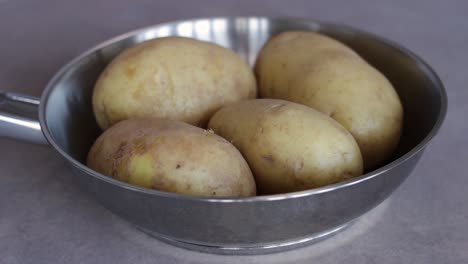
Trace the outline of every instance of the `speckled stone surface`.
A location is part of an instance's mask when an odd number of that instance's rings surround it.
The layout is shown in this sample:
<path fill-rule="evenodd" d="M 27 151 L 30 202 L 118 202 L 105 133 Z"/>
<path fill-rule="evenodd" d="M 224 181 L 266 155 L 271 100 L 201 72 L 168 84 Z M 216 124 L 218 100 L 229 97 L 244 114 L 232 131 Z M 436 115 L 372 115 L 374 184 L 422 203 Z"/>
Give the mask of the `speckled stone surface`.
<path fill-rule="evenodd" d="M 317 244 L 284 253 L 255 256 L 220 256 L 188 251 L 165 244 L 142 233 L 104 209 L 73 184 L 72 177 L 63 160 L 51 148 L 0 139 L 0 263 L 243 263 L 380 263 L 422 263 L 468 263 L 468 175 L 465 169 L 468 158 L 468 139 L 466 135 L 468 108 L 467 66 L 468 56 L 468 2 L 463 0 L 455 1 L 305 1 L 246 0 L 228 1 L 182 1 L 116 0 L 112 1 L 0 0 L 0 89 L 26 93 L 38 96 L 49 79 L 59 67 L 86 49 L 113 36 L 136 28 L 178 19 L 204 16 L 247 15 L 296 16 L 347 24 L 379 34 L 400 43 L 423 57 L 440 75 L 447 88 L 449 99 L 449 110 L 445 125 L 428 149 L 414 172 L 389 200 L 365 216 L 353 226 L 336 236 Z"/>

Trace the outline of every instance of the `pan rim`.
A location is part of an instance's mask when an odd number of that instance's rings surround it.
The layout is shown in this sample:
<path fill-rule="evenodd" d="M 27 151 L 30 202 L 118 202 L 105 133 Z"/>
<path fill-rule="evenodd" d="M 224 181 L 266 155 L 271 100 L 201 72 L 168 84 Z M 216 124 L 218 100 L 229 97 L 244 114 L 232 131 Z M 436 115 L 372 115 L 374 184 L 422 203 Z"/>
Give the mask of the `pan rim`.
<path fill-rule="evenodd" d="M 341 24 L 329 23 L 311 19 L 286 17 L 244 16 L 237 17 L 204 17 L 179 20 L 157 24 L 127 32 L 107 40 L 96 45 L 85 51 L 60 68 L 48 83 L 41 97 L 41 102 L 39 106 L 39 119 L 44 136 L 54 149 L 73 166 L 83 172 L 98 179 L 117 186 L 121 188 L 149 195 L 161 196 L 165 198 L 189 200 L 201 202 L 228 203 L 240 203 L 265 202 L 298 198 L 310 196 L 325 193 L 352 186 L 371 179 L 397 167 L 422 151 L 437 134 L 441 127 L 446 117 L 448 105 L 448 100 L 445 88 L 441 80 L 437 74 L 428 63 L 411 51 L 397 43 L 372 33 Z M 279 194 L 237 198 L 227 197 L 211 198 L 213 197 L 203 197 L 172 193 L 135 186 L 109 177 L 95 171 L 89 168 L 84 164 L 76 160 L 58 145 L 51 134 L 46 120 L 46 112 L 49 96 L 53 91 L 58 80 L 71 68 L 79 61 L 98 50 L 143 32 L 167 25 L 206 20 L 215 20 L 213 19 L 230 20 L 236 20 L 263 19 L 273 21 L 290 21 L 304 23 L 318 28 L 327 27 L 331 27 L 369 37 L 384 44 L 390 48 L 396 49 L 417 64 L 438 91 L 440 95 L 440 110 L 435 123 L 431 129 L 423 139 L 414 147 L 409 151 L 393 161 L 375 170 L 354 178 L 334 184 L 308 190 Z"/>

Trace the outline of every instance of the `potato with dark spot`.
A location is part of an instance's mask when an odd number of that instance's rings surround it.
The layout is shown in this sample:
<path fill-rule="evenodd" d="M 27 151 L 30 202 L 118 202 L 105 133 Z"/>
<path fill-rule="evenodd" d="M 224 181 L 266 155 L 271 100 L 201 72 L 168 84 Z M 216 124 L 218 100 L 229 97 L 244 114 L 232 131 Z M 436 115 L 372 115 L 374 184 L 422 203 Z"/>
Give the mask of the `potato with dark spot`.
<path fill-rule="evenodd" d="M 247 163 L 237 149 L 230 143 L 212 132 L 181 122 L 157 119 L 134 119 L 119 122 L 108 129 L 96 140 L 88 155 L 87 164 L 91 169 L 124 182 L 143 187 L 164 191 L 198 196 L 217 197 L 238 197 L 253 196 L 257 193 L 253 176 Z"/>
<path fill-rule="evenodd" d="M 215 44 L 188 38 L 178 37 L 166 37 L 147 41 L 128 48 L 116 57 L 105 69 L 95 84 L 92 101 L 94 113 L 98 124 L 104 130 L 113 124 L 122 120 L 134 118 L 158 118 L 182 121 L 198 126 L 205 126 L 211 115 L 224 105 L 241 100 L 256 97 L 256 82 L 252 71 L 245 61 L 232 51 L 228 49 Z"/>
<path fill-rule="evenodd" d="M 291 31 L 282 33 L 269 40 L 260 52 L 255 68 L 255 72 L 257 76 L 260 97 L 282 99 L 303 104 L 318 110 L 330 116 L 346 128 L 355 138 L 360 147 L 363 157 L 366 170 L 374 169 L 389 159 L 394 152 L 399 142 L 403 121 L 403 108 L 398 96 L 392 85 L 383 74 L 369 64 L 349 47 L 327 36 L 312 32 Z"/>
<path fill-rule="evenodd" d="M 263 194 L 284 193 L 309 189 L 339 182 L 362 174 L 363 170 L 362 158 L 358 145 L 350 133 L 338 123 L 324 114 L 306 106 L 282 100 L 270 99 L 256 99 L 239 102 L 222 108 L 211 118 L 208 127 L 234 144 L 244 156 L 253 172 L 257 185 L 258 191 Z"/>

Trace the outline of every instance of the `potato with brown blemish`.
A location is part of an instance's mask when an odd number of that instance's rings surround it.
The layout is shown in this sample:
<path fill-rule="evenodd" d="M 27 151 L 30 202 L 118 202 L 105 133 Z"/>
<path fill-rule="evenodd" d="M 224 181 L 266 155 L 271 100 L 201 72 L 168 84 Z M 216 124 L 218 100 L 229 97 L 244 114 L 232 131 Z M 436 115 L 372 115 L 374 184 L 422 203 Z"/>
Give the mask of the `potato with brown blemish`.
<path fill-rule="evenodd" d="M 88 155 L 87 164 L 91 169 L 124 182 L 142 187 L 182 194 L 213 197 L 233 197 L 252 196 L 256 194 L 256 186 L 250 168 L 240 153 L 231 143 L 209 131 L 181 122 L 157 119 L 133 119 L 119 122 L 108 129 L 96 140 Z"/>
<path fill-rule="evenodd" d="M 282 100 L 270 99 L 256 99 L 239 102 L 222 108 L 211 118 L 208 127 L 231 142 L 238 148 L 249 164 L 256 180 L 258 191 L 263 194 L 283 193 L 304 190 L 339 182 L 362 174 L 363 170 L 362 158 L 358 145 L 350 133 L 338 123 L 324 114 L 306 106 Z"/>
<path fill-rule="evenodd" d="M 378 71 L 347 46 L 327 36 L 312 32 L 291 31 L 282 33 L 269 40 L 260 52 L 255 68 L 255 72 L 257 77 L 260 97 L 282 99 L 303 104 L 318 110 L 330 116 L 346 128 L 354 136 L 360 147 L 366 170 L 375 168 L 390 158 L 398 145 L 403 123 L 403 108 L 398 96 L 390 82 Z"/>
<path fill-rule="evenodd" d="M 225 104 L 256 97 L 256 82 L 252 71 L 245 61 L 232 51 L 228 49 L 212 43 L 181 37 L 166 37 L 151 40 L 138 44 L 127 49 L 117 56 L 105 69 L 95 84 L 92 101 L 94 113 L 98 124 L 104 130 L 113 124 L 119 121 L 132 118 L 159 118 L 182 121 L 199 126 L 205 126 L 212 114 Z"/>

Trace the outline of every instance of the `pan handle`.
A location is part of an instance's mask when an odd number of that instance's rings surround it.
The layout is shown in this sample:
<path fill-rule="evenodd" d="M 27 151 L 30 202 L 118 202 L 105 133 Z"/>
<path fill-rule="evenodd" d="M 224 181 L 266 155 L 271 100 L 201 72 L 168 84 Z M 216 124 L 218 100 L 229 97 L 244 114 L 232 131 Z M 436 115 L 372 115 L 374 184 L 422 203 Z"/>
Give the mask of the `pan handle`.
<path fill-rule="evenodd" d="M 38 108 L 40 103 L 40 99 L 35 97 L 9 92 L 0 92 L 0 137 L 10 138 L 33 143 L 46 145 L 48 143 L 42 132 L 38 118 Z"/>

